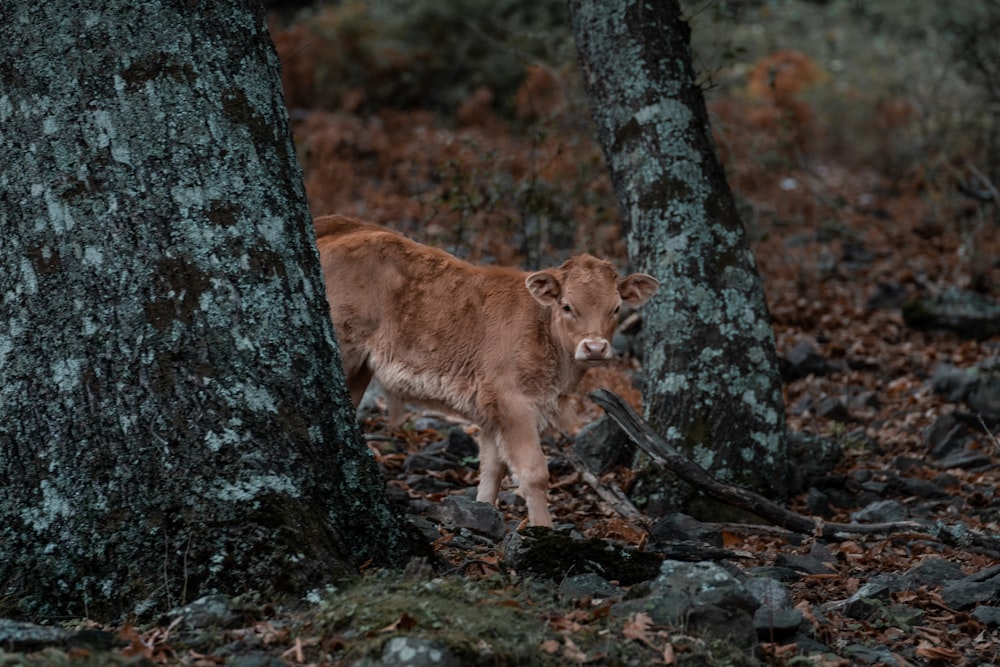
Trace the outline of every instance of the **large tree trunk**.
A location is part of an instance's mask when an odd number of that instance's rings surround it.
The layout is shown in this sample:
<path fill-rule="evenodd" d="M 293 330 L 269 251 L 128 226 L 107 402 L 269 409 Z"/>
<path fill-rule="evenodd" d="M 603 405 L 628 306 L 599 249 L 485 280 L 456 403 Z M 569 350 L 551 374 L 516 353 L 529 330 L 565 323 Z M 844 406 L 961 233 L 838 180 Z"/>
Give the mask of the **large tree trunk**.
<path fill-rule="evenodd" d="M 362 442 L 343 383 L 305 197 L 279 87 L 279 67 L 262 14 L 241 1 L 132 3 L 17 0 L 0 4 L 0 140 L 3 150 L 0 199 L 0 614 L 99 618 L 144 617 L 210 591 L 302 594 L 354 569 L 361 562 L 400 563 L 414 548 L 402 521 L 386 504 L 383 479 Z"/>
<path fill-rule="evenodd" d="M 592 109 L 626 225 L 629 249 L 635 268 L 660 278 L 661 291 L 645 309 L 645 416 L 658 432 L 718 477 L 780 497 L 785 493 L 786 451 L 783 402 L 772 333 L 762 285 L 725 175 L 715 154 L 702 92 L 694 81 L 689 44 L 690 33 L 676 0 L 569 0 L 570 11 Z M 677 500 L 686 494 L 677 489 Z"/>

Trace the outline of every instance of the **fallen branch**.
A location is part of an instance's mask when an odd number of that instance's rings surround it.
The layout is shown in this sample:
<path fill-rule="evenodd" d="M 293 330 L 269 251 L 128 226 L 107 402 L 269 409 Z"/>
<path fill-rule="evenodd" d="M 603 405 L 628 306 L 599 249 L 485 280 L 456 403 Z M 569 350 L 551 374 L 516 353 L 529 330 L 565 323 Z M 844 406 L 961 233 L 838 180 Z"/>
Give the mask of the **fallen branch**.
<path fill-rule="evenodd" d="M 930 522 L 906 521 L 870 524 L 828 522 L 796 513 L 750 490 L 720 482 L 669 444 L 619 396 L 607 390 L 599 389 L 589 394 L 590 398 L 607 412 L 635 444 L 648 454 L 655 463 L 673 472 L 677 477 L 711 497 L 737 508 L 744 510 L 773 524 L 801 534 L 812 535 L 830 540 L 843 540 L 861 536 L 888 535 L 902 532 L 919 534 L 927 539 L 941 541 L 965 547 L 974 546 L 986 552 L 1000 553 L 1000 537 L 979 534 L 967 529 L 960 531 Z"/>
<path fill-rule="evenodd" d="M 648 524 L 648 517 L 638 510 L 621 490 L 615 485 L 607 486 L 601 483 L 598 477 L 591 471 L 577 454 L 568 448 L 561 454 L 574 468 L 583 480 L 594 489 L 598 496 L 623 518 L 642 524 Z"/>

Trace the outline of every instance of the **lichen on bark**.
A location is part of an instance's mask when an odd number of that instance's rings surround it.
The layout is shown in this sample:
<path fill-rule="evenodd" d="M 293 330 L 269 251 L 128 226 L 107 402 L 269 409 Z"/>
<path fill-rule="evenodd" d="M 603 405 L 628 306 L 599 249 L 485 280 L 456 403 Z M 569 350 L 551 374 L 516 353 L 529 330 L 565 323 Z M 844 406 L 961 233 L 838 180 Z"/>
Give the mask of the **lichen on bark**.
<path fill-rule="evenodd" d="M 608 161 L 626 228 L 629 251 L 634 268 L 651 273 L 661 280 L 660 292 L 644 307 L 645 369 L 644 412 L 654 428 L 720 477 L 779 497 L 784 494 L 785 457 L 784 413 L 773 338 L 762 285 L 732 196 L 714 150 L 703 95 L 695 83 L 689 47 L 690 33 L 676 1 L 611 0 L 600 3 L 570 0 L 570 10 L 595 124 Z M 677 488 L 674 498 L 680 506 L 691 492 Z"/>
<path fill-rule="evenodd" d="M 0 45 L 0 142 L 6 156 L 0 175 L 0 458 L 0 615 L 118 618 L 148 615 L 206 592 L 260 589 L 273 594 L 302 594 L 364 562 L 401 563 L 419 547 L 386 503 L 383 481 L 359 435 L 341 373 L 301 181 L 280 93 L 277 61 L 262 16 L 236 0 L 190 5 L 163 0 L 137 8 L 126 0 L 112 0 L 83 10 L 68 0 L 39 3 L 17 0 L 0 6 L 6 37 Z"/>

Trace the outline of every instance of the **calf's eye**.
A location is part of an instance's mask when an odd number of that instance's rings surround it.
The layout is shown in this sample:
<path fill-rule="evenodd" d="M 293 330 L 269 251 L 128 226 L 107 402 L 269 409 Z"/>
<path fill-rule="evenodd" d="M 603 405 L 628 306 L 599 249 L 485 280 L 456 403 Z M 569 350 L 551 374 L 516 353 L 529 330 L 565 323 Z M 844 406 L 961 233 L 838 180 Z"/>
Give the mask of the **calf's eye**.
<path fill-rule="evenodd" d="M 567 304 L 563 304 L 562 307 L 563 312 L 569 313 L 573 312 L 571 306 Z"/>

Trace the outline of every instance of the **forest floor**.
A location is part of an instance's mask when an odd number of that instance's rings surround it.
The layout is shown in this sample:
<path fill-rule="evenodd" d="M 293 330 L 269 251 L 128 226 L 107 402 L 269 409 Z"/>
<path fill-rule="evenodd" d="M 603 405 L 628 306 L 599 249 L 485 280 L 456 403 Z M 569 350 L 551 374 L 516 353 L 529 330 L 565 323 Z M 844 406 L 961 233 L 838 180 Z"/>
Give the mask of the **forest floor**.
<path fill-rule="evenodd" d="M 964 199 L 924 168 L 901 169 L 891 178 L 873 168 L 841 164 L 832 158 L 787 156 L 778 168 L 762 172 L 746 158 L 757 148 L 738 147 L 730 134 L 720 140 L 767 292 L 779 356 L 794 366 L 784 384 L 789 430 L 834 442 L 840 455 L 831 468 L 788 502 L 795 511 L 842 523 L 879 501 L 894 501 L 900 517 L 961 526 L 980 535 L 1000 536 L 1000 445 L 994 428 L 978 424 L 963 397 L 934 385 L 942 365 L 985 369 L 1000 356 L 1000 336 L 971 337 L 945 329 L 915 329 L 903 318 L 902 305 L 913 298 L 972 288 L 1000 300 L 1000 239 L 994 203 Z M 808 633 L 826 648 L 806 658 L 796 643 L 764 640 L 735 658 L 681 626 L 658 625 L 638 614 L 618 618 L 607 599 L 560 597 L 558 581 L 523 575 L 505 563 L 505 541 L 447 527 L 434 508 L 447 496 L 465 495 L 477 483 L 474 460 L 436 472 L 425 469 L 412 457 L 443 438 L 451 425 L 474 434 L 475 427 L 417 413 L 404 429 L 389 430 L 381 413 L 366 415 L 363 427 L 397 497 L 431 531 L 442 566 L 436 571 L 416 565 L 406 574 L 369 573 L 359 582 L 301 609 L 277 609 L 258 599 L 216 601 L 223 610 L 198 623 L 187 613 L 146 628 L 116 628 L 115 663 L 218 665 L 432 664 L 415 649 L 392 663 L 385 648 L 392 638 L 417 636 L 470 646 L 477 664 L 793 664 L 1000 665 L 1000 628 L 974 613 L 978 607 L 1000 606 L 1000 589 L 961 610 L 942 597 L 943 581 L 889 593 L 878 613 L 853 615 L 830 603 L 846 600 L 879 575 L 908 573 L 932 558 L 954 563 L 964 576 L 982 573 L 989 580 L 1000 554 L 978 544 L 907 533 L 828 540 L 755 525 L 717 527 L 722 547 L 742 555 L 727 565 L 742 569 L 773 566 L 797 555 L 818 559 L 826 570 L 798 576 L 787 585 Z M 588 127 L 567 113 L 526 129 L 494 117 L 485 93 L 471 96 L 453 122 L 426 112 L 294 112 L 294 128 L 313 214 L 346 213 L 387 225 L 480 261 L 510 264 L 556 263 L 571 251 L 588 250 L 627 264 L 601 151 L 587 137 Z M 553 461 L 551 503 L 557 523 L 574 527 L 581 538 L 601 538 L 635 550 L 649 550 L 650 521 L 625 518 L 607 505 L 564 457 L 572 438 L 549 439 L 545 444 Z M 642 401 L 634 381 L 640 362 L 630 358 L 590 372 L 577 394 L 582 426 L 601 414 L 585 394 L 606 387 L 638 407 Z M 0 654 L 0 664 L 101 664 L 113 659 L 87 645 Z M 600 476 L 600 485 L 630 491 L 637 474 L 620 464 Z M 509 533 L 523 523 L 525 509 L 511 493 L 500 506 Z M 961 416 L 946 434 L 934 433 L 933 426 L 948 413 Z M 937 170 L 968 174 L 965 165 L 950 162 Z M 791 363 L 805 349 L 809 365 Z"/>
<path fill-rule="evenodd" d="M 895 501 L 902 509 L 899 516 L 964 526 L 985 535 L 999 536 L 1000 440 L 986 425 L 956 428 L 950 442 L 931 428 L 949 412 L 968 420 L 971 408 L 934 386 L 935 371 L 948 363 L 960 369 L 987 368 L 1000 354 L 1000 336 L 968 336 L 944 329 L 918 330 L 904 321 L 903 304 L 954 289 L 977 289 L 996 301 L 1000 291 L 1000 240 L 993 206 L 940 192 L 942 183 L 922 168 L 902 169 L 892 179 L 872 168 L 840 165 L 834 160 L 786 158 L 777 172 L 763 173 L 747 160 L 751 151 L 732 132 L 753 133 L 744 122 L 720 139 L 734 186 L 743 205 L 773 319 L 779 357 L 794 360 L 805 345 L 813 365 L 785 376 L 788 429 L 836 442 L 842 455 L 812 490 L 822 498 L 818 505 L 805 488 L 788 506 L 805 514 L 821 510 L 826 521 L 846 522 L 874 502 Z M 296 127 L 313 213 L 344 212 L 395 227 L 422 240 L 462 251 L 473 260 L 517 264 L 558 262 L 568 251 L 589 250 L 626 262 L 599 150 L 579 133 L 587 128 L 562 117 L 538 132 L 516 131 L 490 114 L 486 101 L 472 96 L 459 113 L 457 127 L 425 113 L 388 112 L 363 118 L 347 113 L 313 113 L 300 117 Z M 857 618 L 832 610 L 820 621 L 812 611 L 849 598 L 876 575 L 909 572 L 931 557 L 956 563 L 964 575 L 990 571 L 1000 553 L 908 533 L 830 541 L 765 530 L 720 530 L 726 548 L 748 554 L 738 568 L 769 566 L 791 554 L 821 554 L 828 571 L 806 575 L 789 585 L 794 603 L 812 622 L 812 633 L 830 649 L 809 659 L 806 664 L 982 665 L 1000 662 L 1000 630 L 972 615 L 975 608 L 953 609 L 941 599 L 942 583 L 895 592 L 885 602 L 914 612 Z M 500 542 L 456 539 L 456 531 L 438 525 L 437 550 L 462 578 L 486 581 L 492 593 L 553 631 L 538 647 L 539 655 L 570 664 L 734 664 L 731 658 L 706 658 L 688 646 L 684 629 L 644 625 L 635 618 L 612 619 L 605 604 L 578 601 L 560 609 L 542 592 L 525 601 L 526 583 L 512 583 Z M 441 424 L 420 415 L 403 431 L 388 431 L 381 414 L 364 421 L 374 451 L 412 510 L 433 516 L 443 497 L 466 494 L 476 484 L 475 465 L 425 472 L 413 456 L 442 437 Z M 563 458 L 569 440 L 547 442 L 554 463 L 551 501 L 557 521 L 573 525 L 580 534 L 641 548 L 649 536 L 649 523 L 627 520 L 610 508 Z M 642 400 L 634 382 L 638 360 L 624 360 L 589 373 L 577 395 L 583 425 L 602 412 L 585 395 L 599 386 L 613 390 L 638 407 Z M 796 664 L 797 646 L 761 641 L 754 658 L 768 664 Z M 621 465 L 601 476 L 601 483 L 629 491 L 637 475 Z M 523 522 L 524 508 L 510 494 L 501 506 L 511 530 Z M 951 191 L 967 166 L 937 165 Z M 615 654 L 592 639 L 637 649 Z M 1000 594 L 986 592 L 982 605 L 1000 605 Z M 886 652 L 866 655 L 857 646 L 882 647 Z M 725 104 L 718 104 L 715 122 L 725 123 Z M 549 228 L 532 221 L 548 215 Z"/>

